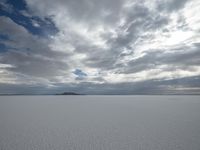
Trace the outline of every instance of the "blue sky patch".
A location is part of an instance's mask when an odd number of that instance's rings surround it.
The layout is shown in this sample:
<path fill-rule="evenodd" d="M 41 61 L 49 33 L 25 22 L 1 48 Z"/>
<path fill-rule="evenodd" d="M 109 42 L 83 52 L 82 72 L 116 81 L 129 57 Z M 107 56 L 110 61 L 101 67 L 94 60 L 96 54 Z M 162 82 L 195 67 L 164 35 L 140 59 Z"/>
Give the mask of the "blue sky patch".
<path fill-rule="evenodd" d="M 8 35 L 2 34 L 0 34 L 0 41 L 2 41 L 9 40 L 9 39 Z"/>
<path fill-rule="evenodd" d="M 11 12 L 10 10 L 8 11 L 5 7 L 3 10 L 4 5 L 0 5 L 0 16 L 5 16 L 10 18 L 16 23 L 24 27 L 31 33 L 35 35 L 47 37 L 45 36 L 57 34 L 58 30 L 50 18 L 48 18 L 42 19 L 36 16 L 34 16 L 28 13 L 28 11 L 26 7 L 26 3 L 22 0 L 16 0 L 18 1 L 12 0 L 8 0 L 6 3 L 6 5 L 10 6 L 14 6 Z M 24 12 L 30 15 L 28 16 L 21 12 Z"/>
<path fill-rule="evenodd" d="M 79 80 L 84 78 L 87 77 L 87 74 L 81 70 L 80 69 L 76 69 L 73 73 L 78 77 L 75 79 L 79 79 Z"/>
<path fill-rule="evenodd" d="M 0 43 L 0 53 L 6 52 L 8 49 L 4 44 Z"/>
<path fill-rule="evenodd" d="M 16 9 L 18 10 L 22 10 L 26 9 L 26 4 L 24 0 L 7 0 L 7 3 L 11 5 Z"/>

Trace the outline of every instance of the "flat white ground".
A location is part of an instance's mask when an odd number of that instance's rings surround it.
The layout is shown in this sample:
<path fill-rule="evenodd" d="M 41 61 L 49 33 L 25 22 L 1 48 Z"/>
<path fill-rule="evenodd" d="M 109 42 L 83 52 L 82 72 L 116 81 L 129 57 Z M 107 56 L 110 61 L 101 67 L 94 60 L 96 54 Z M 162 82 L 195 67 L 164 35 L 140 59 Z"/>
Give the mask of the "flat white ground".
<path fill-rule="evenodd" d="M 200 96 L 2 96 L 0 99 L 0 149 L 3 150 L 200 150 Z"/>

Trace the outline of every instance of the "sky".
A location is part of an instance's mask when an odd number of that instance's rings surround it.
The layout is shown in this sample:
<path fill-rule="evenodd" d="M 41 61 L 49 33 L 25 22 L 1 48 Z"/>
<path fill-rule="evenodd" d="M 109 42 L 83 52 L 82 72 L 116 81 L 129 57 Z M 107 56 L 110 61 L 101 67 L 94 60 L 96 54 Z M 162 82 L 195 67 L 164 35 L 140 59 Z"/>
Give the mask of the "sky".
<path fill-rule="evenodd" d="M 83 0 L 0 0 L 0 94 L 52 94 L 66 92 L 74 92 L 82 94 L 187 94 L 200 94 L 200 0 Z"/>

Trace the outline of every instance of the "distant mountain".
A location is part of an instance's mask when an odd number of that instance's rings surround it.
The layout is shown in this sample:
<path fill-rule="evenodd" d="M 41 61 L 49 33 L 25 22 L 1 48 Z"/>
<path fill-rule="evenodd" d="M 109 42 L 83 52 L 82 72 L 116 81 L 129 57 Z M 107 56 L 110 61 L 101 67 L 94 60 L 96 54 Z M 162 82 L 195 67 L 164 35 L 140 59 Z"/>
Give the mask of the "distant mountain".
<path fill-rule="evenodd" d="M 81 94 L 80 94 L 72 92 L 66 92 L 59 94 L 55 94 L 58 95 L 83 95 Z"/>

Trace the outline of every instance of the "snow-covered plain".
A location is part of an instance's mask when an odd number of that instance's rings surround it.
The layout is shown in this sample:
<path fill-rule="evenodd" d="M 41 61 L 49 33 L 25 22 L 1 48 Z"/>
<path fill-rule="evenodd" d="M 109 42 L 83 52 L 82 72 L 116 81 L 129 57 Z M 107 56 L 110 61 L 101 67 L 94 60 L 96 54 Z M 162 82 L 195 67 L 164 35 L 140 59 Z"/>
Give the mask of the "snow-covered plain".
<path fill-rule="evenodd" d="M 200 96 L 0 96 L 0 150 L 200 150 Z"/>

